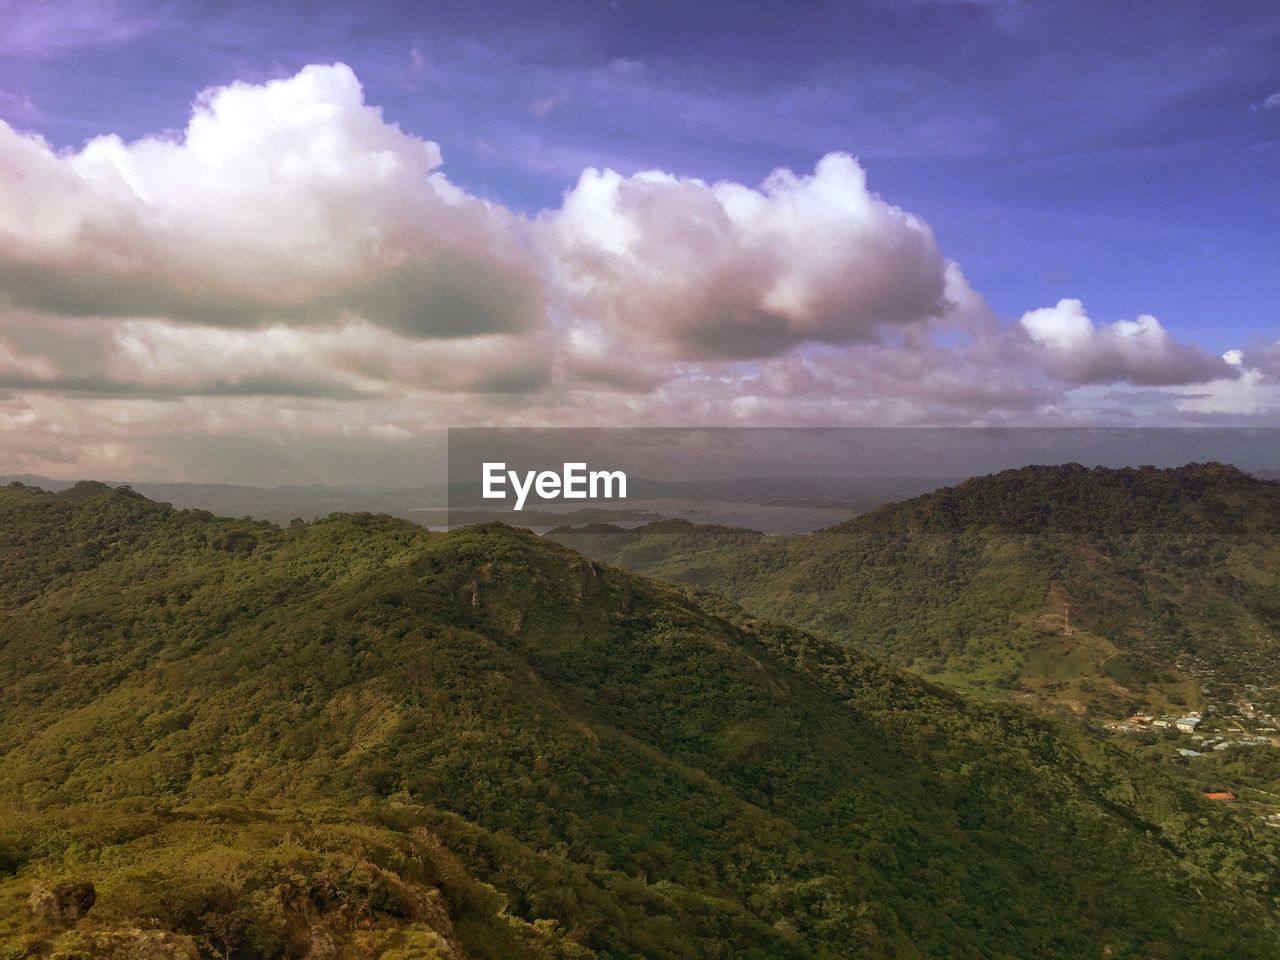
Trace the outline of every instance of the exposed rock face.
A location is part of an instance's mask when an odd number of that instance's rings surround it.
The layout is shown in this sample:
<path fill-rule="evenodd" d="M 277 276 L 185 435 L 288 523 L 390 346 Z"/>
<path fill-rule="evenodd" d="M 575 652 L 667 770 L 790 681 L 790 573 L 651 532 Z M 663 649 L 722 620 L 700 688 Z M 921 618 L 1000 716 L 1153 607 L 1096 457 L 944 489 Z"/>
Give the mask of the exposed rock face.
<path fill-rule="evenodd" d="M 309 942 L 305 960 L 337 960 L 340 952 L 334 937 L 322 927 L 315 926 L 309 932 Z"/>
<path fill-rule="evenodd" d="M 200 954 L 192 937 L 162 931 L 133 929 L 70 935 L 51 956 L 51 960 L 200 960 Z"/>
<path fill-rule="evenodd" d="M 32 893 L 27 902 L 31 913 L 39 919 L 52 923 L 63 925 L 72 924 L 87 914 L 96 902 L 96 892 L 94 886 L 87 882 L 58 884 L 52 887 L 39 887 Z"/>

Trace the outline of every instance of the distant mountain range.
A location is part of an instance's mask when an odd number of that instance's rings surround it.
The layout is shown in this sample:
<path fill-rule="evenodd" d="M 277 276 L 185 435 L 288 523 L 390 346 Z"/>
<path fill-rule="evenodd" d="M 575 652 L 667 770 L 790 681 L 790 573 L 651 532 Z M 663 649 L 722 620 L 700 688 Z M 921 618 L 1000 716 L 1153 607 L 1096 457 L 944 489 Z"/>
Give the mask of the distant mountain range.
<path fill-rule="evenodd" d="M 294 518 L 312 519 L 338 512 L 375 512 L 403 515 L 423 506 L 444 506 L 447 502 L 447 489 L 443 484 L 404 489 L 369 486 L 292 485 L 268 487 L 210 483 L 163 483 L 111 481 L 110 486 L 128 486 L 152 500 L 169 503 L 181 509 L 202 509 L 224 516 L 246 516 L 278 523 L 287 523 Z M 0 475 L 0 483 L 19 482 L 54 492 L 69 489 L 76 482 L 31 475 Z"/>
<path fill-rule="evenodd" d="M 794 538 L 770 538 L 751 531 L 667 521 L 629 530 L 603 525 L 553 530 L 547 536 L 601 560 L 722 594 L 756 614 L 796 624 L 892 663 L 984 695 L 1024 699 L 1081 713 L 1120 718 L 1138 710 L 1177 712 L 1204 706 L 1206 688 L 1225 701 L 1239 699 L 1246 686 L 1280 684 L 1280 484 L 1208 463 L 1173 469 L 1114 470 L 1073 465 L 1010 470 L 878 509 L 827 530 Z"/>
<path fill-rule="evenodd" d="M 680 513 L 682 500 L 686 511 L 696 511 L 698 501 L 712 501 L 773 506 L 820 506 L 827 512 L 816 522 L 824 525 L 889 502 L 935 489 L 955 480 L 943 478 L 894 477 L 840 478 L 818 477 L 771 478 L 753 477 L 722 480 L 660 481 L 631 477 L 628 492 L 630 501 L 671 501 L 663 507 L 628 508 L 626 502 L 599 502 L 573 514 L 552 514 L 538 508 L 535 502 L 525 514 L 482 512 L 487 505 L 480 497 L 480 483 L 430 484 L 409 488 L 310 485 L 263 487 L 222 484 L 111 482 L 110 486 L 127 485 L 150 499 L 184 509 L 203 509 L 222 516 L 250 517 L 285 524 L 296 518 L 309 520 L 340 512 L 385 513 L 427 525 L 444 526 L 446 507 L 454 506 L 457 523 L 499 518 L 505 521 L 542 529 L 567 522 L 582 523 L 597 519 L 591 511 L 608 510 L 610 516 L 637 522 Z M 0 484 L 17 482 L 55 492 L 70 488 L 73 482 L 32 475 L 0 475 Z"/>

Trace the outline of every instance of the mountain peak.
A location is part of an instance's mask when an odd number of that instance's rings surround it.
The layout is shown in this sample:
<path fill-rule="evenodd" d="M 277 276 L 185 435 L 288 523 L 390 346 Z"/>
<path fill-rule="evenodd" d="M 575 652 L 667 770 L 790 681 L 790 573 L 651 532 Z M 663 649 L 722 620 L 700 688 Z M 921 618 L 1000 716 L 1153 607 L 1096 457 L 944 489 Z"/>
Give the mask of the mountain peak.
<path fill-rule="evenodd" d="M 69 488 L 55 495 L 63 499 L 70 500 L 82 500 L 100 496 L 116 494 L 129 496 L 139 499 L 145 499 L 128 487 L 113 487 L 103 482 L 92 480 L 82 480 L 76 482 Z"/>
<path fill-rule="evenodd" d="M 1141 532 L 1163 530 L 1225 534 L 1247 530 L 1280 532 L 1280 484 L 1258 478 L 1227 464 L 1207 462 L 1168 468 L 1145 466 L 1133 468 L 1087 467 L 1077 463 L 1026 466 L 981 476 L 861 515 L 832 529 L 843 532 L 870 530 L 888 524 L 914 523 L 929 529 L 960 529 L 986 526 L 1025 534 Z"/>

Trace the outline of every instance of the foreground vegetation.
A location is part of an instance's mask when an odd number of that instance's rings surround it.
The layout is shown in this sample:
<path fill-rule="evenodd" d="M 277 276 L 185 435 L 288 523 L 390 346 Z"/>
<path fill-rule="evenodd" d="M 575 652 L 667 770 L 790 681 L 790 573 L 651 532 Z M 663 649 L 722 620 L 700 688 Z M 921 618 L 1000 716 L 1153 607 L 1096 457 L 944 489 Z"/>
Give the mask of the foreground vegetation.
<path fill-rule="evenodd" d="M 494 525 L 438 535 L 391 518 L 348 514 L 286 528 L 172 510 L 128 492 L 86 483 L 57 496 L 20 487 L 0 490 L 0 957 L 591 958 L 983 957 L 1272 958 L 1280 948 L 1277 832 L 1244 824 L 1152 764 L 1008 704 L 980 704 L 880 665 L 840 643 L 752 619 L 731 604 L 618 571 L 529 534 Z"/>

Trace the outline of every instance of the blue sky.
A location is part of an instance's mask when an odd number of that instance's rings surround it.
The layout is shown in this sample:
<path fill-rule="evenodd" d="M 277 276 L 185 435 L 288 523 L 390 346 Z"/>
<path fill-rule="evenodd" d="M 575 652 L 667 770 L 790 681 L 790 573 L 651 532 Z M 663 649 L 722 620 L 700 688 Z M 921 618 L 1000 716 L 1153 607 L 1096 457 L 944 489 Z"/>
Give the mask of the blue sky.
<path fill-rule="evenodd" d="M 1280 414 L 1280 8 L 1273 3 L 884 0 L 858 3 L 632 2 L 237 3 L 127 0 L 0 0 L 0 390 L 0 451 L 14 473 L 308 482 L 340 459 L 343 479 L 418 471 L 417 441 L 444 425 L 1275 425 Z"/>
<path fill-rule="evenodd" d="M 68 147 L 107 130 L 129 138 L 184 126 L 194 91 L 227 82 L 290 75 L 305 64 L 344 60 L 360 75 L 368 97 L 403 127 L 440 142 L 451 180 L 525 211 L 555 205 L 584 166 L 610 166 L 626 174 L 652 166 L 700 178 L 757 182 L 778 165 L 807 170 L 826 151 L 844 150 L 862 159 L 874 191 L 929 220 L 943 248 L 998 311 L 1011 315 L 1063 296 L 1079 297 L 1101 320 L 1155 313 L 1170 330 L 1221 350 L 1280 327 L 1280 110 L 1258 106 L 1280 89 L 1280 10 L 1275 4 L 938 2 L 872 3 L 644 3 L 620 2 L 328 4 L 80 4 L 95 11 L 83 32 L 66 37 L 55 18 L 9 39 L 0 71 L 0 116 Z M 28 17 L 15 2 L 0 15 Z"/>

